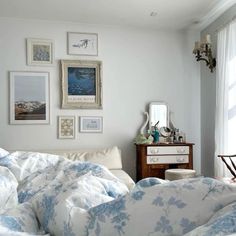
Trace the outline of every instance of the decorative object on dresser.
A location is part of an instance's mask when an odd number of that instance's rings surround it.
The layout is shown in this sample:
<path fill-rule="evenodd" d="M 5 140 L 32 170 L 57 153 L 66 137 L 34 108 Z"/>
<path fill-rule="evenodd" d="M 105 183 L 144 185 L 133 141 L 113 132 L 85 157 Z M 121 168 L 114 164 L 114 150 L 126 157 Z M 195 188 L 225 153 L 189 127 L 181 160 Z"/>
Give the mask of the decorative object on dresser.
<path fill-rule="evenodd" d="M 156 177 L 164 179 L 165 177 L 165 170 L 174 168 L 191 169 L 193 168 L 193 143 L 177 143 L 179 144 L 172 143 L 166 144 L 168 143 L 157 143 L 155 144 L 136 144 L 136 161 L 137 181 L 144 178 L 151 177 Z"/>
<path fill-rule="evenodd" d="M 102 63 L 101 61 L 63 60 L 61 60 L 62 74 L 62 108 L 66 108 L 73 109 L 73 108 L 82 109 L 86 108 L 89 109 L 102 109 L 102 81 L 101 77 Z"/>
<path fill-rule="evenodd" d="M 145 133 L 146 133 L 145 129 L 149 121 L 149 116 L 148 112 L 144 112 L 145 117 L 146 115 L 146 119 L 145 123 L 142 126 L 139 133 L 136 137 L 134 141 L 137 144 L 151 144 L 153 141 L 153 139 L 152 135 L 148 135 L 148 137 L 146 137 Z"/>
<path fill-rule="evenodd" d="M 54 52 L 53 41 L 48 39 L 40 39 L 28 38 L 27 41 L 27 64 L 29 65 L 42 66 L 49 65 L 49 66 L 53 65 L 54 57 Z"/>
<path fill-rule="evenodd" d="M 49 124 L 50 120 L 49 113 L 49 72 L 10 72 L 10 124 Z"/>

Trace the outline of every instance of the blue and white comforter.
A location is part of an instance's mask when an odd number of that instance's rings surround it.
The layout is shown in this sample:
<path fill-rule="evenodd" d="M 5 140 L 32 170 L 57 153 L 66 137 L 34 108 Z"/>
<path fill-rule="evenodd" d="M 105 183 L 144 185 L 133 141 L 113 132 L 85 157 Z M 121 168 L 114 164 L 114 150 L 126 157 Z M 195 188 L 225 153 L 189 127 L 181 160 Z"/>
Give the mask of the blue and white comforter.
<path fill-rule="evenodd" d="M 88 235 L 103 236 L 116 236 L 126 235 L 130 236 L 181 235 L 191 236 L 204 235 L 233 235 L 236 231 L 236 188 L 231 185 L 226 185 L 216 180 L 209 178 L 198 178 L 167 182 L 154 178 L 145 179 L 138 182 L 133 190 L 129 193 L 126 186 L 111 174 L 109 170 L 102 166 L 86 162 L 73 162 L 58 156 L 40 153 L 18 152 L 10 154 L 0 148 L 0 235 L 9 236 L 49 235 L 62 236 L 84 236 Z"/>

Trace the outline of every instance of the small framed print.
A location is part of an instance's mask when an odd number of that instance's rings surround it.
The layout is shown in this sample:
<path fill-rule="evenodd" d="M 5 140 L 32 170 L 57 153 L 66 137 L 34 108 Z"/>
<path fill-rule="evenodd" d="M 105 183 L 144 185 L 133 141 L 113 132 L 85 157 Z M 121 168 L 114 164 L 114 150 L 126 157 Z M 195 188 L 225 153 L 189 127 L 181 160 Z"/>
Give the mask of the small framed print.
<path fill-rule="evenodd" d="M 103 129 L 103 121 L 102 117 L 98 116 L 83 116 L 85 117 L 80 117 L 80 132 L 91 133 L 102 133 Z"/>
<path fill-rule="evenodd" d="M 68 32 L 67 35 L 67 40 L 68 54 L 71 55 L 82 55 L 97 56 L 98 54 L 98 35 L 95 33 L 82 33 L 72 32 Z"/>
<path fill-rule="evenodd" d="M 75 116 L 59 116 L 58 119 L 58 138 L 61 139 L 74 139 L 75 137 Z"/>
<path fill-rule="evenodd" d="M 53 65 L 54 51 L 53 46 L 53 42 L 52 40 L 44 39 L 40 39 L 28 38 L 27 41 L 27 64 L 30 65 L 40 66 L 45 65 L 49 65 L 47 66 Z"/>
<path fill-rule="evenodd" d="M 49 95 L 49 72 L 19 72 L 15 71 L 9 73 L 10 77 L 10 124 L 50 124 Z"/>

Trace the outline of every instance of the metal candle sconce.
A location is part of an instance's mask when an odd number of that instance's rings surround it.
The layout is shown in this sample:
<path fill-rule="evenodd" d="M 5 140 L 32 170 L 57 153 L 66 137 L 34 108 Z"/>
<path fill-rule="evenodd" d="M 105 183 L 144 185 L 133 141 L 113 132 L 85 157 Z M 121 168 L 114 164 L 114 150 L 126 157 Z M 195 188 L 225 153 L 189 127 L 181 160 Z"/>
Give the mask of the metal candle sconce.
<path fill-rule="evenodd" d="M 209 34 L 207 35 L 206 36 L 204 42 L 198 42 L 200 41 L 195 42 L 195 46 L 193 52 L 194 55 L 195 53 L 195 57 L 197 61 L 201 61 L 201 60 L 206 62 L 206 66 L 209 67 L 210 71 L 212 72 L 216 65 L 216 59 L 212 57 L 211 43 L 211 39 Z"/>

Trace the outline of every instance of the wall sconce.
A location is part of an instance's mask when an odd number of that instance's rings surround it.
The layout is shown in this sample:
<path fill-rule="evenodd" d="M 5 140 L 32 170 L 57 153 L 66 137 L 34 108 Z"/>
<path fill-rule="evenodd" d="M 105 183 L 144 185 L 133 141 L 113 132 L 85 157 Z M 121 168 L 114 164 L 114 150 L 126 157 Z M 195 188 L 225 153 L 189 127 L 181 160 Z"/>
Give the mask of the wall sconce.
<path fill-rule="evenodd" d="M 201 60 L 206 62 L 206 66 L 213 72 L 213 68 L 215 68 L 216 64 L 216 59 L 212 57 L 211 44 L 211 39 L 209 33 L 205 38 L 203 42 L 198 42 L 200 41 L 195 42 L 195 46 L 193 52 L 194 55 L 195 53 L 195 57 L 197 61 L 201 61 Z"/>

